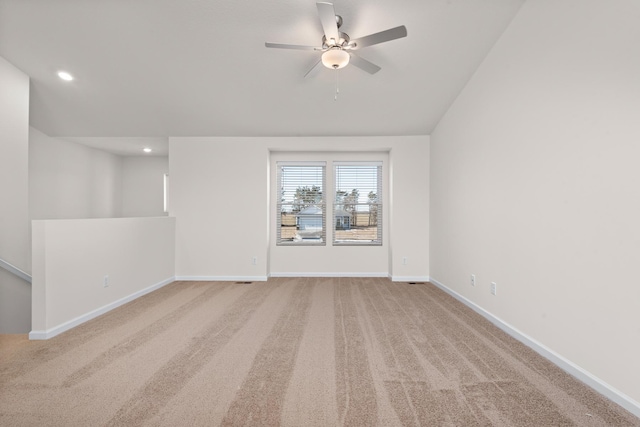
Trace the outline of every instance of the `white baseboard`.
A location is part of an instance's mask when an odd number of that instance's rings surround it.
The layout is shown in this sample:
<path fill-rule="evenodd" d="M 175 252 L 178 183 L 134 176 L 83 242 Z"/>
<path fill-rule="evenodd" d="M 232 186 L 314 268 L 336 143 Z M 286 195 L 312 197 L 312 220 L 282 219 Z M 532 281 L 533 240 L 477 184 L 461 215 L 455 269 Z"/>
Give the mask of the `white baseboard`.
<path fill-rule="evenodd" d="M 272 272 L 269 277 L 351 277 L 355 278 L 360 277 L 365 277 L 369 278 L 374 277 L 388 277 L 388 273 L 364 273 L 342 272 Z"/>
<path fill-rule="evenodd" d="M 29 334 L 29 340 L 45 340 L 54 337 L 79 325 L 138 298 L 146 294 L 156 290 L 170 283 L 174 282 L 174 277 L 171 277 L 164 280 L 106 305 L 70 320 L 52 328 L 42 331 L 33 330 Z"/>
<path fill-rule="evenodd" d="M 390 279 L 394 282 L 429 282 L 430 280 L 429 276 L 390 276 Z"/>
<path fill-rule="evenodd" d="M 541 343 L 525 334 L 461 295 L 431 277 L 430 282 L 439 288 L 487 319 L 493 324 L 511 336 L 532 349 L 568 373 L 636 416 L 640 418 L 640 403 L 574 363 L 555 352 Z"/>
<path fill-rule="evenodd" d="M 267 281 L 268 277 L 266 276 L 176 276 L 175 280 L 178 281 L 232 281 L 236 282 L 259 281 Z"/>

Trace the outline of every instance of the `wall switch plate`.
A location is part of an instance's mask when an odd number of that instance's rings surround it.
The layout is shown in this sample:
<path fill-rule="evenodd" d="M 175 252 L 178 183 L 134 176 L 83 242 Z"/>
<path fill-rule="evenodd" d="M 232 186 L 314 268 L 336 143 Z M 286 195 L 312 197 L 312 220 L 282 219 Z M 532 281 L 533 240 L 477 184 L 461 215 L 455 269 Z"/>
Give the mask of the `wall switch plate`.
<path fill-rule="evenodd" d="M 471 281 L 470 279 L 471 286 L 475 286 L 475 282 L 476 278 L 475 279 L 475 274 L 471 274 Z"/>
<path fill-rule="evenodd" d="M 255 255 L 252 259 L 252 265 L 257 265 L 257 260 L 258 260 L 256 256 Z"/>
<path fill-rule="evenodd" d="M 106 274 L 103 278 L 103 287 L 108 287 L 109 285 L 109 276 L 107 275 Z"/>
<path fill-rule="evenodd" d="M 403 265 L 407 265 L 408 263 L 408 259 L 407 257 L 403 257 L 402 259 L 402 263 Z"/>
<path fill-rule="evenodd" d="M 492 295 L 496 295 L 497 289 L 497 284 L 495 282 L 491 282 L 490 289 L 490 291 Z"/>

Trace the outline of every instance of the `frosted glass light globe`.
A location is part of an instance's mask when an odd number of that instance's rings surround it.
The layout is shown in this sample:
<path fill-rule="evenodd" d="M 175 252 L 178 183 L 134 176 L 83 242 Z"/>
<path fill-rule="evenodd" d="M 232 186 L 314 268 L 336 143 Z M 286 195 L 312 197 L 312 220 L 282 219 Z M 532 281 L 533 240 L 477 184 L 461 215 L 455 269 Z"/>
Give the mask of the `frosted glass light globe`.
<path fill-rule="evenodd" d="M 349 63 L 350 55 L 342 49 L 336 48 L 332 48 L 322 54 L 322 62 L 325 67 L 332 69 L 337 69 L 345 67 Z"/>

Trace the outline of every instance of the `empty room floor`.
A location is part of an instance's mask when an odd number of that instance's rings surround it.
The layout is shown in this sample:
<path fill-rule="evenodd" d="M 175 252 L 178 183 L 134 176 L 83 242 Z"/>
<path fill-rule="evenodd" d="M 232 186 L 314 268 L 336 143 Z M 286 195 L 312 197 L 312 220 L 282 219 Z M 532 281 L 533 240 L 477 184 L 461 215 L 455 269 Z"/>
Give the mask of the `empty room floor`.
<path fill-rule="evenodd" d="M 412 285 L 379 278 L 273 278 L 266 282 L 176 282 L 47 341 L 18 341 L 12 351 L 0 352 L 0 425 L 109 426 L 159 425 L 294 426 L 640 426 L 640 420 L 578 381 L 498 329 L 471 310 L 429 283 Z"/>

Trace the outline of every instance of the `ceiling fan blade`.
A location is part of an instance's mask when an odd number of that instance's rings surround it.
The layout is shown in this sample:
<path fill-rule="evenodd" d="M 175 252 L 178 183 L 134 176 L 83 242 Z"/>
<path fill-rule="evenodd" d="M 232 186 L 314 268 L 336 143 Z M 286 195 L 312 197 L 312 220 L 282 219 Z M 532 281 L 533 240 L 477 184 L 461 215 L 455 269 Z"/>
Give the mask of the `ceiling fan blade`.
<path fill-rule="evenodd" d="M 318 48 L 311 46 L 285 44 L 284 44 L 265 42 L 265 46 L 268 48 L 277 48 L 286 49 L 307 50 L 314 50 Z"/>
<path fill-rule="evenodd" d="M 322 64 L 321 60 L 318 60 L 314 65 L 304 76 L 304 78 L 307 78 L 315 76 L 320 69 L 322 68 Z"/>
<path fill-rule="evenodd" d="M 359 38 L 351 41 L 356 44 L 356 49 L 381 43 L 408 36 L 407 35 L 407 31 L 405 26 L 401 26 L 383 31 Z"/>
<path fill-rule="evenodd" d="M 375 74 L 377 72 L 382 68 L 366 60 L 352 52 L 350 52 L 350 59 L 349 63 L 371 74 Z"/>
<path fill-rule="evenodd" d="M 334 7 L 332 3 L 324 2 L 317 2 L 317 7 L 320 19 L 326 39 L 328 40 L 333 39 L 337 41 L 339 38 L 339 34 Z"/>

